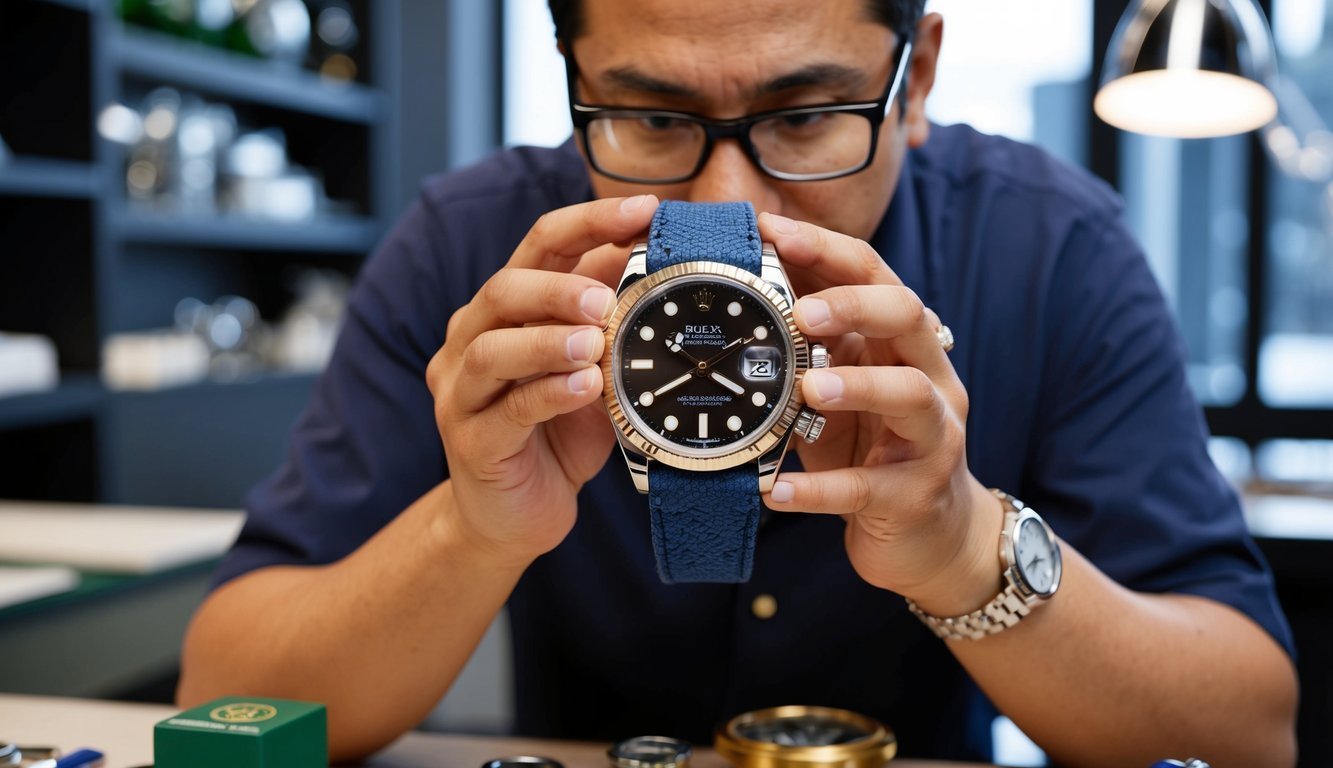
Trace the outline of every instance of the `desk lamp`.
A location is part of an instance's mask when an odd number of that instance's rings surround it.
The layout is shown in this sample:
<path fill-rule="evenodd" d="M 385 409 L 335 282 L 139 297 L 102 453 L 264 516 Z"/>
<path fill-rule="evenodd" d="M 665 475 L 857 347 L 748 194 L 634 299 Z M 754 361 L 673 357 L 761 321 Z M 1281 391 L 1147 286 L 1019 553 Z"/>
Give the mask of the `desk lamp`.
<path fill-rule="evenodd" d="M 1271 30 L 1255 0 L 1134 0 L 1121 19 L 1107 50 L 1101 86 L 1093 105 L 1098 116 L 1117 128 L 1138 133 L 1181 138 L 1201 138 L 1225 136 L 1261 129 L 1265 146 L 1279 168 L 1293 178 L 1329 185 L 1326 195 L 1329 212 L 1333 216 L 1333 135 L 1300 89 L 1278 74 Z"/>

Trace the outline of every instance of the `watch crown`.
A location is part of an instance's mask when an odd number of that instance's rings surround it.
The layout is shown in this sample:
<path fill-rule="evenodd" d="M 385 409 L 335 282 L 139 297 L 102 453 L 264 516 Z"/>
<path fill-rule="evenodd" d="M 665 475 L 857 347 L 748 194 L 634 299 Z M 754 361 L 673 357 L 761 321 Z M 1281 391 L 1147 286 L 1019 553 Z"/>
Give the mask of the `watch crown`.
<path fill-rule="evenodd" d="M 794 431 L 808 443 L 813 443 L 818 439 L 826 423 L 826 417 L 812 410 L 802 410 L 798 415 L 794 425 Z"/>
<path fill-rule="evenodd" d="M 828 368 L 831 364 L 831 357 L 826 347 L 821 344 L 815 344 L 811 346 L 810 365 L 811 368 Z"/>
<path fill-rule="evenodd" d="M 819 438 L 826 423 L 826 416 L 819 414 L 815 414 L 811 424 L 804 438 L 807 443 L 813 443 Z"/>

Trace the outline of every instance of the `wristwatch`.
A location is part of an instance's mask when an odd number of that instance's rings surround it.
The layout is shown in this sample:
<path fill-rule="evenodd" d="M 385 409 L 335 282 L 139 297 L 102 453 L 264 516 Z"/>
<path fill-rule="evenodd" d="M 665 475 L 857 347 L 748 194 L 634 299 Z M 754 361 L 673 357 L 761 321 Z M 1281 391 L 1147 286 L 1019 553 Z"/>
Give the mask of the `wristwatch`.
<path fill-rule="evenodd" d="M 631 476 L 638 490 L 649 495 L 651 538 L 662 582 L 745 582 L 750 576 L 760 513 L 760 494 L 770 489 L 793 433 L 812 443 L 823 429 L 825 418 L 803 404 L 800 383 L 806 369 L 829 365 L 825 347 L 810 343 L 794 324 L 792 291 L 772 245 L 762 243 L 750 203 L 690 203 L 671 201 L 661 203 L 650 225 L 648 241 L 635 245 L 618 288 L 618 302 L 605 332 L 609 353 L 603 357 L 604 400 Z"/>
<path fill-rule="evenodd" d="M 941 639 L 981 639 L 1013 626 L 1029 614 L 1033 606 L 1050 599 L 1059 587 L 1062 571 L 1062 563 L 1059 543 L 1049 525 L 1033 510 L 1014 497 L 1002 491 L 991 489 L 991 493 L 999 500 L 1005 516 L 1000 539 L 1000 556 L 1003 572 L 1004 588 L 982 608 L 968 614 L 949 618 L 940 618 L 924 613 L 911 599 L 907 601 L 909 609 Z"/>

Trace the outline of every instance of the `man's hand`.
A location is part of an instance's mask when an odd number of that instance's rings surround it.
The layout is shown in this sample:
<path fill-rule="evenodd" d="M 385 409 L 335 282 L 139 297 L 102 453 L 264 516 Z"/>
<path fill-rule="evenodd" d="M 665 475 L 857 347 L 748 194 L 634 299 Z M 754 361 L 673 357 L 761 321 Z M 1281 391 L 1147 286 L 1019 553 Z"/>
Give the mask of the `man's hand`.
<path fill-rule="evenodd" d="M 605 285 L 619 275 L 628 248 L 616 247 L 646 229 L 658 202 L 651 196 L 596 201 L 547 213 L 534 225 L 511 258 L 450 321 L 445 343 L 430 363 L 426 376 L 435 401 L 435 415 L 449 464 L 450 484 L 459 514 L 447 523 L 477 545 L 522 565 L 560 544 L 575 523 L 577 491 L 604 465 L 615 438 L 600 401 L 603 384 L 599 366 L 604 344 L 602 329 L 616 302 L 613 290 Z"/>
<path fill-rule="evenodd" d="M 902 282 L 867 243 L 817 227 L 766 214 L 759 218 L 763 240 L 774 242 L 801 297 L 795 315 L 801 331 L 827 344 L 835 368 L 808 371 L 801 385 L 807 403 L 827 414 L 827 424 L 818 443 L 798 447 L 806 473 L 782 473 L 766 501 L 774 510 L 842 515 L 847 523 L 846 546 L 852 564 L 861 577 L 873 585 L 909 596 L 936 615 L 955 615 L 976 609 L 999 589 L 999 566 L 995 554 L 1002 515 L 992 498 L 970 474 L 965 460 L 965 424 L 969 399 L 936 335 L 941 321 Z"/>

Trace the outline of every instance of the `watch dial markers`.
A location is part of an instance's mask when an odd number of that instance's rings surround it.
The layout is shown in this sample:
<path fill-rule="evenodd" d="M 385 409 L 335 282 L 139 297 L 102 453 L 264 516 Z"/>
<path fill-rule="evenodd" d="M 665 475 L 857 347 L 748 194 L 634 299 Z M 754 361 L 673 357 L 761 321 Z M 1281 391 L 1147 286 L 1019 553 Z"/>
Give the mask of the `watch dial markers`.
<path fill-rule="evenodd" d="M 744 395 L 745 391 L 744 388 L 727 378 L 716 372 L 710 374 L 711 378 L 724 386 L 724 387 L 738 395 Z"/>
<path fill-rule="evenodd" d="M 667 432 L 668 431 L 675 431 L 679 426 L 679 419 L 673 415 L 670 415 L 664 418 L 663 424 Z"/>
<path fill-rule="evenodd" d="M 733 415 L 728 418 L 727 423 L 727 427 L 732 431 L 739 431 L 742 427 L 742 420 L 737 416 Z"/>
<path fill-rule="evenodd" d="M 655 337 L 655 330 L 650 326 L 644 326 L 640 328 L 639 333 L 640 337 L 645 341 L 650 341 Z"/>
<path fill-rule="evenodd" d="M 743 310 L 741 303 L 732 301 L 734 302 L 729 303 L 727 308 L 728 314 L 734 317 L 739 316 Z"/>
<path fill-rule="evenodd" d="M 708 411 L 698 413 L 698 438 L 708 438 Z"/>
<path fill-rule="evenodd" d="M 652 370 L 654 367 L 654 360 L 650 358 L 641 358 L 639 359 L 634 359 L 630 361 L 630 368 L 633 370 Z"/>

